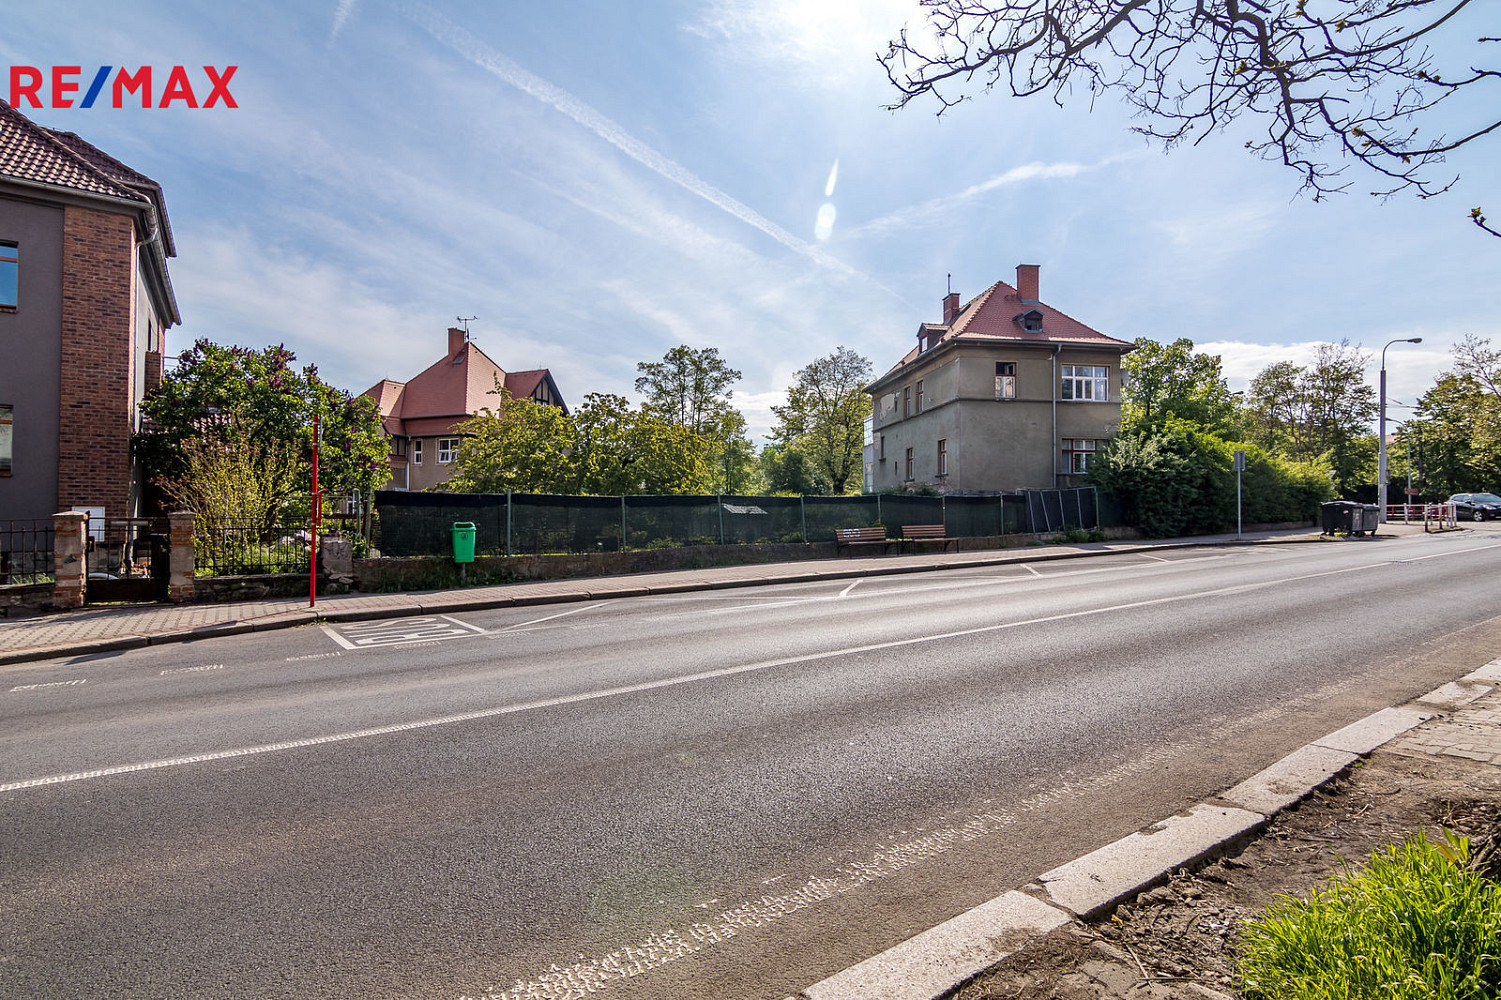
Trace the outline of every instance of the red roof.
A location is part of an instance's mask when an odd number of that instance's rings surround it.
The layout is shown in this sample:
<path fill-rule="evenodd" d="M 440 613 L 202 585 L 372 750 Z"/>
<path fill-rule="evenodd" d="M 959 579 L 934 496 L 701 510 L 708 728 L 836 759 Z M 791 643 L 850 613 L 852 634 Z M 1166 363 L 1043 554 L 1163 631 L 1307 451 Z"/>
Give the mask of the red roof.
<path fill-rule="evenodd" d="M 387 433 L 411 436 L 443 434 L 483 409 L 499 410 L 502 398 L 495 389 L 497 379 L 513 398 L 530 398 L 540 383 L 551 378 L 548 368 L 508 374 L 472 343 L 465 341 L 456 352 L 444 357 L 405 383 L 384 379 L 363 393 L 377 402 Z"/>
<path fill-rule="evenodd" d="M 105 170 L 90 157 L 80 154 L 75 147 L 78 143 L 87 144 L 70 133 L 56 133 L 34 123 L 0 100 L 0 176 L 128 201 L 148 202 L 148 198 Z M 72 143 L 60 136 L 71 136 Z"/>
<path fill-rule="evenodd" d="M 922 323 L 920 331 L 930 339 L 925 352 L 918 343 L 888 374 L 894 372 L 940 344 L 955 341 L 970 343 L 1000 342 L 1092 346 L 1128 351 L 1133 347 L 1132 343 L 1107 336 L 1041 301 L 1023 301 L 1015 286 L 999 281 L 961 307 L 950 324 Z M 1033 324 L 1028 324 L 1024 318 L 1034 311 Z"/>

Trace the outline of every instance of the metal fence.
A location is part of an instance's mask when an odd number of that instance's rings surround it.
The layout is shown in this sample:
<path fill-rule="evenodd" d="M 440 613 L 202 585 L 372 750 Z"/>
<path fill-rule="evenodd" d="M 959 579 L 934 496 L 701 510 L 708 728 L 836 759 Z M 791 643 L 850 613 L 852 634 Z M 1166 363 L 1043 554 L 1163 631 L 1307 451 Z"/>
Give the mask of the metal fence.
<path fill-rule="evenodd" d="M 202 518 L 196 521 L 194 527 L 194 576 L 211 577 L 282 573 L 307 573 L 310 567 L 310 527 L 306 525 L 274 525 L 238 520 Z"/>
<path fill-rule="evenodd" d="M 380 491 L 375 495 L 379 524 L 378 547 L 385 556 L 451 555 L 453 523 L 474 523 L 477 554 L 507 555 L 664 548 L 687 545 L 830 541 L 836 529 L 883 524 L 894 537 L 903 525 L 943 524 L 949 537 L 975 537 L 1095 528 L 1102 523 L 1099 499 L 1092 487 L 1061 490 L 1042 490 L 987 496 L 866 495 L 838 497 L 722 496 L 586 496 L 539 494 L 463 494 Z"/>
<path fill-rule="evenodd" d="M 51 518 L 44 519 L 8 520 L 0 521 L 0 584 L 35 584 L 52 582 L 54 578 L 54 530 Z"/>

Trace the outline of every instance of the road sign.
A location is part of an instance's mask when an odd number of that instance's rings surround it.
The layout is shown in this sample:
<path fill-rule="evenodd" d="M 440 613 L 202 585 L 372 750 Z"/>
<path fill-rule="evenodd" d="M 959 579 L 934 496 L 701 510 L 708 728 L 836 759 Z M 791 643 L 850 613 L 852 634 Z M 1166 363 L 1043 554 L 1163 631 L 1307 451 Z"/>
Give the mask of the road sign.
<path fill-rule="evenodd" d="M 1246 467 L 1245 451 L 1237 449 L 1234 453 L 1234 467 L 1235 471 L 1244 471 Z"/>
<path fill-rule="evenodd" d="M 1416 488 L 1409 487 L 1404 489 L 1404 494 L 1411 496 L 1417 495 L 1420 491 Z"/>

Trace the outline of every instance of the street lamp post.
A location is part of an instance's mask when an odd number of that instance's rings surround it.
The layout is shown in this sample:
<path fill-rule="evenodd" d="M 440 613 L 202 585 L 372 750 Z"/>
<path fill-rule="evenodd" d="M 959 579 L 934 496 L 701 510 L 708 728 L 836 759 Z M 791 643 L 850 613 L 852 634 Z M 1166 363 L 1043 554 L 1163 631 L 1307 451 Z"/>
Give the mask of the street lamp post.
<path fill-rule="evenodd" d="M 1382 348 L 1379 378 L 1378 472 L 1378 522 L 1385 523 L 1387 519 L 1387 493 L 1388 487 L 1386 445 L 1386 418 L 1385 414 L 1386 398 L 1386 381 L 1385 350 L 1396 343 L 1408 343 L 1417 344 L 1422 342 L 1422 338 L 1418 338 L 1401 338 L 1390 341 Z"/>

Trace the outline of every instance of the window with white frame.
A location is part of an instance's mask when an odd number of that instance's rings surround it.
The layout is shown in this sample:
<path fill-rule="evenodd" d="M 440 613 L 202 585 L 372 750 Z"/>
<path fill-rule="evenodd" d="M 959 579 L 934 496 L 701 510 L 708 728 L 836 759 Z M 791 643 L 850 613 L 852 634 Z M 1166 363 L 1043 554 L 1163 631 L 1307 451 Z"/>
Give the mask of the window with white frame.
<path fill-rule="evenodd" d="M 947 443 L 946 439 L 939 439 L 937 442 L 936 467 L 938 476 L 946 476 L 948 473 L 948 456 Z"/>
<path fill-rule="evenodd" d="M 905 449 L 905 461 L 904 480 L 909 481 L 914 480 L 914 449 L 910 447 Z"/>
<path fill-rule="evenodd" d="M 1072 439 L 1064 438 L 1061 443 L 1063 462 L 1063 472 L 1070 474 L 1081 474 L 1086 473 L 1098 452 L 1101 442 L 1096 439 Z"/>
<path fill-rule="evenodd" d="M 1108 401 L 1108 366 L 1070 365 L 1061 365 L 1061 399 L 1066 400 L 1097 401 Z"/>
<path fill-rule="evenodd" d="M 918 380 L 916 384 L 916 412 L 921 413 L 924 408 L 924 385 L 922 380 Z"/>
<path fill-rule="evenodd" d="M 456 438 L 438 439 L 437 464 L 450 464 L 455 460 L 459 445 L 460 439 Z"/>
<path fill-rule="evenodd" d="M 423 464 L 423 440 L 419 438 L 413 438 L 411 444 L 412 447 L 411 458 L 412 463 L 418 465 Z"/>
<path fill-rule="evenodd" d="M 1017 398 L 1017 378 L 1015 362 L 995 362 L 995 399 L 1000 400 L 1013 400 Z"/>
<path fill-rule="evenodd" d="M 903 387 L 903 414 L 904 418 L 912 416 L 912 391 L 910 386 Z"/>

